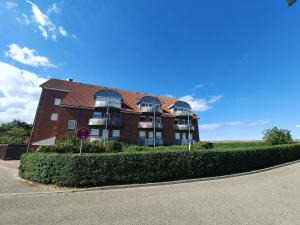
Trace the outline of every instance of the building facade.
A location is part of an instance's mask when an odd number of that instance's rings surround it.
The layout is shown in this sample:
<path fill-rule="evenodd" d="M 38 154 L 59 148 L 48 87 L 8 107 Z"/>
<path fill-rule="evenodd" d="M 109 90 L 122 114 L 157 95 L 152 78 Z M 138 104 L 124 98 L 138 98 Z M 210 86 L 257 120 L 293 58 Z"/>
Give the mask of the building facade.
<path fill-rule="evenodd" d="M 89 128 L 91 134 L 90 141 L 115 139 L 129 144 L 142 145 L 161 145 L 186 144 L 189 142 L 189 138 L 193 141 L 199 141 L 198 120 L 197 115 L 193 113 L 189 104 L 174 98 L 153 95 L 98 86 L 63 80 L 51 79 L 41 85 L 42 91 L 34 121 L 30 139 L 30 149 L 34 150 L 38 145 L 49 145 L 54 144 L 57 138 L 69 132 L 75 132 L 80 128 Z"/>

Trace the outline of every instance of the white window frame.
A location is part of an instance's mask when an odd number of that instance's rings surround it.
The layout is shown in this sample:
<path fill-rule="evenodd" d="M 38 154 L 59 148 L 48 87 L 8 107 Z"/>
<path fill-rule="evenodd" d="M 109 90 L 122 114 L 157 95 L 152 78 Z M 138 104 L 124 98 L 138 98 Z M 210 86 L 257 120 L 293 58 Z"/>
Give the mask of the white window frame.
<path fill-rule="evenodd" d="M 112 137 L 119 138 L 120 136 L 120 130 L 112 130 Z M 116 134 L 117 134 L 117 135 L 116 136 Z"/>
<path fill-rule="evenodd" d="M 76 127 L 77 121 L 75 120 L 68 120 L 68 123 L 67 128 L 70 130 L 74 130 Z"/>
<path fill-rule="evenodd" d="M 59 106 L 61 104 L 61 100 L 63 99 L 57 98 L 54 99 L 54 104 L 55 106 Z"/>
<path fill-rule="evenodd" d="M 51 115 L 50 120 L 53 121 L 57 121 L 58 119 L 58 113 L 51 113 Z"/>

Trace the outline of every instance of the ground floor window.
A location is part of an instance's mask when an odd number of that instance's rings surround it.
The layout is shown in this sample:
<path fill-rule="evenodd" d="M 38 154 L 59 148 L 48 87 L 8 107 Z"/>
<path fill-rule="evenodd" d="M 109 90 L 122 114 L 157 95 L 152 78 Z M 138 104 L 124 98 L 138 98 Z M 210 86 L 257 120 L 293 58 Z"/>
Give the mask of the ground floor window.
<path fill-rule="evenodd" d="M 102 138 L 104 139 L 108 139 L 108 130 L 106 129 L 105 128 L 102 132 Z"/>
<path fill-rule="evenodd" d="M 156 137 L 157 139 L 161 139 L 162 137 L 162 133 L 160 132 L 156 132 Z"/>
<path fill-rule="evenodd" d="M 57 121 L 58 117 L 58 113 L 52 113 L 51 116 L 51 121 Z"/>
<path fill-rule="evenodd" d="M 112 137 L 118 138 L 119 136 L 120 138 L 120 130 L 113 130 L 112 133 Z"/>
<path fill-rule="evenodd" d="M 175 133 L 175 138 L 176 140 L 180 140 L 181 138 L 180 137 L 180 133 Z"/>
<path fill-rule="evenodd" d="M 76 120 L 68 120 L 68 129 L 70 129 L 71 130 L 76 128 Z"/>
<path fill-rule="evenodd" d="M 91 129 L 91 136 L 99 136 L 99 129 Z"/>
<path fill-rule="evenodd" d="M 145 138 L 146 136 L 146 135 L 145 131 L 139 131 L 139 138 Z"/>
<path fill-rule="evenodd" d="M 153 139 L 153 131 L 149 131 L 148 136 L 149 139 Z"/>

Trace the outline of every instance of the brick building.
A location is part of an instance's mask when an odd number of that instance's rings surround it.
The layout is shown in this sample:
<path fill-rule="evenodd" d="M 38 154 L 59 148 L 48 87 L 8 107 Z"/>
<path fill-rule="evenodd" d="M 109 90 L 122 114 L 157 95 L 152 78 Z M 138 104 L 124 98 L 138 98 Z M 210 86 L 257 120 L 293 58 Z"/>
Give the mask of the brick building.
<path fill-rule="evenodd" d="M 89 128 L 91 132 L 90 140 L 114 139 L 131 144 L 144 145 L 158 145 L 187 144 L 189 140 L 189 132 L 191 140 L 198 141 L 199 137 L 197 116 L 193 113 L 189 104 L 174 98 L 141 93 L 86 84 L 76 82 L 54 79 L 50 79 L 41 85 L 42 90 L 35 118 L 30 140 L 30 148 L 34 149 L 39 145 L 45 145 L 54 144 L 57 137 L 61 136 L 69 132 L 74 132 L 78 129 L 84 127 Z"/>

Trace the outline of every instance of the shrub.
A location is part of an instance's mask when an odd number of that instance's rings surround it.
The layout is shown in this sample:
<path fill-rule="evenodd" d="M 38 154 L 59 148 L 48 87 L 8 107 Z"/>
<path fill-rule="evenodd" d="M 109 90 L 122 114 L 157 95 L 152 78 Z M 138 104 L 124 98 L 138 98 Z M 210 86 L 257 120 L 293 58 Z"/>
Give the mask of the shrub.
<path fill-rule="evenodd" d="M 264 133 L 264 137 L 263 138 L 266 142 L 267 143 L 272 144 L 270 145 L 274 145 L 287 144 L 292 143 L 292 137 L 290 131 L 285 129 L 279 129 L 276 127 L 274 127 L 274 128 L 266 130 Z"/>
<path fill-rule="evenodd" d="M 106 141 L 108 142 L 96 141 L 91 142 L 87 141 L 84 141 L 82 151 L 84 153 L 95 153 L 114 152 L 118 152 L 122 151 L 122 143 L 114 141 Z M 79 153 L 80 145 L 76 144 L 76 142 L 73 146 L 72 141 L 73 143 L 72 139 L 67 139 L 67 141 L 63 141 L 58 143 L 59 144 L 48 146 L 39 146 L 37 150 L 37 152 L 48 153 Z"/>
<path fill-rule="evenodd" d="M 62 146 L 68 146 L 74 148 L 72 147 L 79 148 L 80 144 L 80 142 L 75 136 L 74 132 L 70 132 L 62 136 L 57 139 L 55 145 Z"/>
<path fill-rule="evenodd" d="M 115 140 L 112 140 L 104 142 L 105 153 L 106 152 L 121 152 L 123 147 L 123 146 L 121 142 L 113 141 Z"/>
<path fill-rule="evenodd" d="M 235 150 L 224 150 L 204 151 L 200 150 L 190 151 L 179 150 L 151 152 L 128 153 L 128 152 L 105 154 L 83 154 L 80 156 L 77 154 L 61 154 L 53 153 L 49 154 L 41 153 L 28 153 L 22 155 L 20 164 L 19 173 L 20 177 L 43 183 L 49 183 L 66 186 L 79 187 L 85 187 L 114 184 L 137 183 L 152 182 L 194 178 L 223 175 L 263 168 L 290 161 L 300 159 L 300 144 L 294 144 L 292 145 L 286 145 L 250 148 Z"/>
<path fill-rule="evenodd" d="M 210 142 L 194 142 L 193 145 L 193 149 L 212 149 L 214 148 L 214 144 Z"/>

